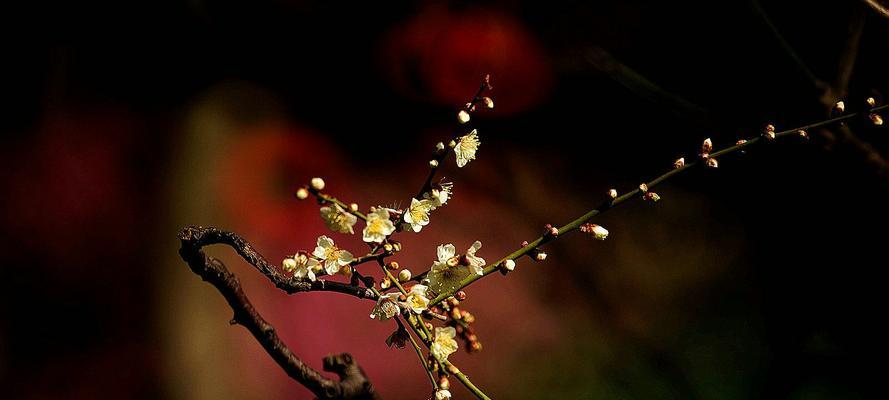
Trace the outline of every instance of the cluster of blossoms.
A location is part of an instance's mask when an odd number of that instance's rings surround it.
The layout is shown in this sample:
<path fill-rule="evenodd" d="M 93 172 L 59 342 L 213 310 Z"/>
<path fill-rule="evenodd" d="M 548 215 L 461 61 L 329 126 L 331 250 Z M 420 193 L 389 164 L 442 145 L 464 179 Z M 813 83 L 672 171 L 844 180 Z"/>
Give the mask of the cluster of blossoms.
<path fill-rule="evenodd" d="M 330 238 L 322 235 L 317 240 L 317 246 L 311 254 L 301 251 L 290 257 L 285 258 L 281 265 L 284 270 L 293 274 L 295 278 L 314 281 L 322 272 L 328 275 L 333 275 L 340 272 L 347 274 L 351 271 L 348 267 L 355 257 L 348 251 L 338 248 Z"/>

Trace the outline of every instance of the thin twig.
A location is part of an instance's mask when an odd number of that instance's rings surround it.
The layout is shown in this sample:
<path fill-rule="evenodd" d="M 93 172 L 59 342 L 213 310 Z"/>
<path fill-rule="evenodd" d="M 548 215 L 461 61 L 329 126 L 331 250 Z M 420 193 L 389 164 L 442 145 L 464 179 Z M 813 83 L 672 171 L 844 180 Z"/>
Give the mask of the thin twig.
<path fill-rule="evenodd" d="M 641 189 L 637 188 L 614 199 L 608 198 L 595 208 L 563 226 L 558 227 L 558 236 L 546 235 L 541 236 L 519 249 L 495 262 L 484 267 L 482 275 L 473 274 L 462 280 L 457 288 L 450 292 L 441 293 L 430 302 L 430 306 L 440 303 L 458 291 L 478 280 L 500 269 L 500 265 L 507 260 L 514 260 L 533 251 L 545 243 L 555 240 L 570 232 L 575 230 L 594 217 L 607 211 L 635 197 L 641 196 L 645 193 Z M 775 133 L 776 138 L 792 135 L 797 135 L 800 130 L 806 131 L 849 120 L 861 116 L 866 116 L 870 113 L 889 109 L 889 105 L 884 105 L 861 112 L 847 114 L 830 119 Z M 689 162 L 678 168 L 673 169 L 650 181 L 645 183 L 649 190 L 659 184 L 674 176 L 703 163 L 700 162 Z M 710 153 L 709 158 L 715 158 L 745 149 L 763 140 L 761 136 L 759 136 L 715 152 Z"/>

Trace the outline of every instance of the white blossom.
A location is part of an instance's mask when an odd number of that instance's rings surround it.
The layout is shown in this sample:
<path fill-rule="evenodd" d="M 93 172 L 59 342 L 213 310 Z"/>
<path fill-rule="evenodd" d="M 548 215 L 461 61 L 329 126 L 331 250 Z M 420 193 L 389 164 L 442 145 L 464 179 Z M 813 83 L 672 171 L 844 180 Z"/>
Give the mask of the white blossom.
<path fill-rule="evenodd" d="M 406 224 L 415 232 L 420 232 L 423 226 L 429 225 L 429 213 L 432 208 L 432 204 L 428 199 L 420 200 L 413 198 L 410 205 L 404 214 L 403 218 Z"/>
<path fill-rule="evenodd" d="M 363 231 L 363 241 L 368 242 L 382 243 L 384 240 L 396 230 L 395 226 L 390 219 L 390 215 L 387 209 L 379 206 L 374 212 L 368 214 L 367 217 L 366 226 Z"/>
<path fill-rule="evenodd" d="M 406 301 L 404 302 L 404 306 L 416 314 L 420 314 L 427 309 L 430 301 L 427 296 L 428 286 L 417 284 L 412 286 L 409 292 L 408 292 Z"/>
<path fill-rule="evenodd" d="M 324 262 L 324 269 L 330 276 L 336 273 L 344 266 L 349 265 L 353 259 L 353 255 L 348 251 L 340 249 L 334 245 L 333 240 L 326 236 L 321 235 L 317 241 L 317 246 L 314 251 L 313 255 Z"/>
<path fill-rule="evenodd" d="M 480 145 L 480 141 L 477 132 L 474 128 L 470 133 L 459 138 L 455 147 L 454 148 L 458 167 L 462 167 L 464 166 L 476 158 L 476 153 Z"/>
<path fill-rule="evenodd" d="M 370 319 L 377 319 L 380 321 L 388 320 L 398 314 L 400 310 L 397 300 L 400 294 L 400 293 L 395 292 L 383 295 L 381 295 L 373 309 L 370 315 Z"/>
<path fill-rule="evenodd" d="M 332 206 L 325 206 L 320 208 L 320 214 L 326 225 L 330 229 L 335 232 L 353 234 L 354 232 L 353 226 L 357 223 L 357 217 L 350 213 L 337 204 L 333 204 Z"/>
<path fill-rule="evenodd" d="M 456 331 L 454 327 L 437 327 L 435 330 L 434 340 L 430 347 L 431 354 L 437 359 L 443 362 L 447 360 L 448 356 L 453 353 L 458 349 L 458 345 L 455 339 Z"/>
<path fill-rule="evenodd" d="M 319 261 L 309 256 L 304 252 L 300 252 L 293 256 L 294 257 L 285 258 L 282 264 L 282 267 L 285 271 L 293 274 L 296 279 L 308 279 L 312 281 L 316 281 L 316 275 L 314 274 L 321 271 Z"/>

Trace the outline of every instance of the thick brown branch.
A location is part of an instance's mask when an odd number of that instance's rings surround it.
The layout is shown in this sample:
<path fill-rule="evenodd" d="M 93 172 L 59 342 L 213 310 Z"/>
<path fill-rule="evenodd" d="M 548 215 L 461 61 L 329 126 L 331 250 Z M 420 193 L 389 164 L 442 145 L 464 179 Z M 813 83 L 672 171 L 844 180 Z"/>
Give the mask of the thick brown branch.
<path fill-rule="evenodd" d="M 289 292 L 308 291 L 317 289 L 303 289 L 302 285 L 293 286 L 294 290 L 288 290 L 290 282 L 269 266 L 262 256 L 253 250 L 250 245 L 236 234 L 212 228 L 189 227 L 182 230 L 179 235 L 181 242 L 180 255 L 194 273 L 213 285 L 224 297 L 234 312 L 232 322 L 242 325 L 249 330 L 266 351 L 288 375 L 311 391 L 320 399 L 381 399 L 362 370 L 348 353 L 327 356 L 324 361 L 324 370 L 335 373 L 340 377 L 339 381 L 328 379 L 301 361 L 277 335 L 273 326 L 264 320 L 249 300 L 235 275 L 229 271 L 221 261 L 208 256 L 201 250 L 203 246 L 211 244 L 226 244 L 236 249 L 241 256 L 273 281 L 279 287 Z M 353 292 L 349 294 L 367 298 L 375 297 L 371 292 L 369 297 Z M 316 290 L 334 290 L 329 287 Z M 337 290 L 346 293 L 345 289 Z"/>

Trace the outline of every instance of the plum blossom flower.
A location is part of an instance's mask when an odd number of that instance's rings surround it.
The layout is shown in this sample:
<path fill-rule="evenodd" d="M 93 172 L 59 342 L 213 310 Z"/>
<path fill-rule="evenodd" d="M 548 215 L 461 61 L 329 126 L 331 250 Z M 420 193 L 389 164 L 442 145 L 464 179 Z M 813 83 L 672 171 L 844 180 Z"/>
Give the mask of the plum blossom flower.
<path fill-rule="evenodd" d="M 433 186 L 430 192 L 424 193 L 424 199 L 428 200 L 432 210 L 445 205 L 450 198 L 452 194 L 453 183 L 443 181 L 438 184 Z"/>
<path fill-rule="evenodd" d="M 454 149 L 458 167 L 463 167 L 476 157 L 476 153 L 480 145 L 480 141 L 477 132 L 474 128 L 470 133 L 459 138 Z"/>
<path fill-rule="evenodd" d="M 448 389 L 438 389 L 435 393 L 435 400 L 450 400 L 452 396 Z"/>
<path fill-rule="evenodd" d="M 435 330 L 434 340 L 430 347 L 431 354 L 437 359 L 443 362 L 447 360 L 448 356 L 453 353 L 458 349 L 458 345 L 455 339 L 456 331 L 454 327 L 437 327 Z"/>
<path fill-rule="evenodd" d="M 469 265 L 470 270 L 475 273 L 479 275 L 483 275 L 483 268 L 482 268 L 485 264 L 485 260 L 482 258 L 476 256 L 475 254 L 482 246 L 481 241 L 475 241 L 472 246 L 468 249 L 466 253 L 465 258 Z"/>
<path fill-rule="evenodd" d="M 389 319 L 400 313 L 400 308 L 397 302 L 400 295 L 401 294 L 397 292 L 385 294 L 380 296 L 377 303 L 372 310 L 370 317 L 372 319 L 377 319 L 380 321 L 384 321 Z"/>
<path fill-rule="evenodd" d="M 322 235 L 317 239 L 317 246 L 312 254 L 315 257 L 323 261 L 324 261 L 324 270 L 330 275 L 337 273 L 344 266 L 349 265 L 353 259 L 353 255 L 348 251 L 340 249 L 334 245 L 333 240 L 326 236 Z"/>
<path fill-rule="evenodd" d="M 429 213 L 433 207 L 430 201 L 425 199 L 423 200 L 419 200 L 413 198 L 410 205 L 405 213 L 403 218 L 407 226 L 408 226 L 415 232 L 420 232 L 423 226 L 429 225 Z"/>
<path fill-rule="evenodd" d="M 379 206 L 375 211 L 371 212 L 367 216 L 366 226 L 363 231 L 363 241 L 368 242 L 382 243 L 384 240 L 396 230 L 395 226 L 390 219 L 390 214 L 388 209 Z"/>
<path fill-rule="evenodd" d="M 308 279 L 312 281 L 316 281 L 316 272 L 320 272 L 320 268 L 319 261 L 309 256 L 304 252 L 300 252 L 293 256 L 294 257 L 285 258 L 282 264 L 282 267 L 285 271 L 293 274 L 295 278 L 303 280 Z"/>
<path fill-rule="evenodd" d="M 354 232 L 353 226 L 356 224 L 357 220 L 356 216 L 348 212 L 339 205 L 334 203 L 332 206 L 325 206 L 320 208 L 320 214 L 326 225 L 330 229 L 335 232 L 353 234 Z"/>
<path fill-rule="evenodd" d="M 455 248 L 453 244 L 440 245 L 437 250 L 437 254 L 438 260 L 433 263 L 428 277 L 430 281 L 429 286 L 433 291 L 439 294 L 453 291 L 459 288 L 460 281 L 466 277 L 471 273 L 475 273 L 481 275 L 483 272 L 482 267 L 485 263 L 484 259 L 475 256 L 476 251 L 481 247 L 481 242 L 475 242 L 469 250 L 464 258 L 466 262 L 461 262 L 460 257 L 457 256 Z"/>
<path fill-rule="evenodd" d="M 427 309 L 430 301 L 427 296 L 428 286 L 417 284 L 412 286 L 409 292 L 408 292 L 406 300 L 403 305 L 416 314 L 420 314 Z"/>

